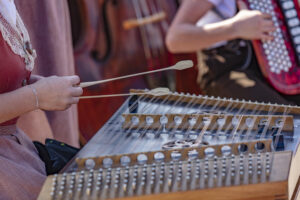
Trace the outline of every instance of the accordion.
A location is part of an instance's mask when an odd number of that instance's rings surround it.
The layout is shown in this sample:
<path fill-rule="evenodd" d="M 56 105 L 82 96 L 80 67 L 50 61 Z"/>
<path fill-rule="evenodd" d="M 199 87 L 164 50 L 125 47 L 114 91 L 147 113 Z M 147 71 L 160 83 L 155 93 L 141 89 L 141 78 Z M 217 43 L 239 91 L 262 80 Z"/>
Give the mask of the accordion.
<path fill-rule="evenodd" d="M 128 199 L 189 199 L 291 199 L 296 197 L 299 184 L 300 166 L 300 151 L 298 147 L 300 136 L 300 107 L 265 103 L 252 102 L 176 93 L 166 92 L 157 95 L 148 90 L 131 90 L 131 95 L 113 116 L 65 168 L 61 173 L 48 177 L 38 199 L 42 200 L 79 199 L 90 200 L 123 198 Z"/>
<path fill-rule="evenodd" d="M 275 89 L 284 94 L 300 94 L 300 18 L 300 12 L 298 0 L 244 0 L 248 5 L 250 9 L 257 10 L 271 15 L 276 29 L 272 34 L 274 36 L 274 40 L 270 41 L 253 41 L 254 49 L 263 74 Z"/>

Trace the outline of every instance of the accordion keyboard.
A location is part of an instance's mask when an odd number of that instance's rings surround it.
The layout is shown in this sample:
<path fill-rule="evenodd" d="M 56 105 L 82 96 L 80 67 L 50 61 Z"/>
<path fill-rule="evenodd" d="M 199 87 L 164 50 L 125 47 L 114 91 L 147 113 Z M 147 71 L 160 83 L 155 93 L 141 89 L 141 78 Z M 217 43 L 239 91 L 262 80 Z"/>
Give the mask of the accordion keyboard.
<path fill-rule="evenodd" d="M 280 92 L 287 94 L 300 94 L 300 27 L 300 15 L 299 4 L 297 0 L 245 0 L 251 10 L 258 10 L 271 16 L 276 29 L 272 34 L 275 38 L 271 41 L 253 41 L 254 48 L 263 74 L 268 78 L 273 86 Z"/>

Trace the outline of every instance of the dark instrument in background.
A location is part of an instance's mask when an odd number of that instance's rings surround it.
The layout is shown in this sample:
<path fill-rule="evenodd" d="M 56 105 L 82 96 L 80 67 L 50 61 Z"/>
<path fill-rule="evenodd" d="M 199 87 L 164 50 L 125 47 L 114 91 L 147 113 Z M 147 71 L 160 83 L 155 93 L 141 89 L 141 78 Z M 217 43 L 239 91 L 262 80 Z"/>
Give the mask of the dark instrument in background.
<path fill-rule="evenodd" d="M 176 91 L 181 92 L 195 94 L 201 94 L 201 91 L 197 83 L 198 68 L 197 65 L 197 57 L 196 53 L 192 53 L 188 54 L 175 54 L 173 55 L 173 59 L 174 61 L 187 60 L 191 60 L 195 63 L 194 67 L 183 71 L 177 72 L 176 73 Z"/>
<path fill-rule="evenodd" d="M 92 81 L 106 79 L 130 74 L 171 65 L 174 63 L 171 56 L 167 51 L 164 43 L 165 35 L 169 25 L 175 14 L 179 3 L 175 0 L 69 0 L 71 17 L 75 59 L 76 63 L 76 70 L 82 81 Z M 105 99 L 92 99 L 79 103 L 79 123 L 82 139 L 86 140 L 90 139 L 109 118 L 123 102 L 125 98 L 109 98 Z M 162 73 L 140 78 L 134 78 L 87 88 L 84 92 L 84 95 L 96 95 L 128 92 L 130 88 L 152 88 L 158 86 L 167 86 L 174 89 L 175 87 L 174 74 L 168 73 Z"/>
<path fill-rule="evenodd" d="M 244 0 L 248 5 L 250 9 L 257 10 L 270 14 L 276 27 L 276 31 L 273 33 L 274 40 L 269 42 L 261 41 L 253 41 L 254 48 L 262 71 L 264 75 L 275 89 L 284 94 L 294 95 L 295 94 L 300 94 L 300 18 L 300 12 L 298 0 L 266 0 L 262 2 L 255 0 Z"/>

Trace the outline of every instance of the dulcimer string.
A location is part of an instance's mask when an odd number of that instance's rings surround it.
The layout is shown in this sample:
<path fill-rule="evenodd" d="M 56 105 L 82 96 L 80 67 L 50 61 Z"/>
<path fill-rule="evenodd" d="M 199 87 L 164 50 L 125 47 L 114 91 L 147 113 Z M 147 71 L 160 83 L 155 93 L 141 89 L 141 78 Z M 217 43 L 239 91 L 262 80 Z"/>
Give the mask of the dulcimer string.
<path fill-rule="evenodd" d="M 166 97 L 163 102 L 161 102 L 157 108 L 151 112 L 152 114 L 159 113 L 163 114 L 164 113 L 166 114 L 171 112 L 173 108 L 177 108 L 175 107 L 182 102 L 181 100 L 185 97 L 182 95 L 175 101 L 173 103 L 170 97 L 171 97 L 170 95 Z M 144 127 L 143 129 L 141 122 L 140 125 L 135 131 L 142 133 L 138 138 L 138 139 L 142 139 L 147 133 L 146 131 L 148 128 L 149 127 Z M 164 125 L 161 123 L 159 127 L 155 132 L 153 129 L 153 134 L 157 137 L 162 130 L 162 132 L 167 131 L 163 129 Z M 165 102 L 171 105 L 167 110 L 163 112 L 160 111 L 158 112 L 159 107 L 161 110 L 161 106 L 163 106 Z M 137 142 L 130 145 L 130 151 L 133 151 L 141 141 L 138 140 Z M 172 130 L 169 131 L 169 135 L 170 137 L 174 129 L 173 127 Z M 148 145 L 151 146 L 151 149 L 154 149 L 152 148 L 154 144 L 153 143 Z M 142 149 L 142 151 L 147 151 L 144 149 Z M 128 144 L 129 146 L 129 143 Z"/>
<path fill-rule="evenodd" d="M 118 126 L 116 124 L 112 130 L 108 125 L 104 130 L 104 132 L 109 132 L 114 133 L 118 130 Z M 142 101 L 146 100 L 148 95 L 146 94 L 140 94 L 142 95 L 138 95 L 138 99 L 135 101 Z M 99 145 L 98 149 L 95 150 L 96 152 L 101 151 L 103 151 L 103 153 L 106 153 L 104 152 L 108 150 L 104 148 L 100 145 Z M 133 110 L 137 108 L 137 104 L 133 103 L 132 105 L 129 105 L 128 110 Z M 115 137 L 116 138 L 118 134 L 111 134 L 110 139 L 112 141 L 113 141 Z M 100 141 L 104 138 L 105 138 L 105 134 L 101 134 L 99 138 L 99 142 Z M 151 103 L 155 98 L 155 96 L 153 96 L 150 101 Z"/>
<path fill-rule="evenodd" d="M 182 70 L 187 69 L 193 67 L 193 62 L 190 60 L 185 60 L 183 61 L 177 62 L 175 65 L 164 68 L 161 69 L 148 71 L 134 74 L 128 75 L 123 76 L 109 79 L 102 80 L 89 82 L 83 82 L 78 86 L 83 88 L 91 86 L 96 85 L 113 81 L 129 78 L 143 75 L 160 72 L 170 70 Z"/>
<path fill-rule="evenodd" d="M 143 127 L 141 123 L 139 123 L 139 124 L 135 129 L 133 126 L 129 126 L 131 127 L 125 131 L 131 135 L 131 134 L 133 131 L 137 133 L 140 133 L 139 136 L 136 137 L 136 142 L 130 145 L 130 142 L 132 142 L 132 137 L 127 137 L 123 140 L 121 141 L 117 135 L 114 136 L 111 140 L 111 141 L 116 142 L 116 148 L 112 149 L 108 150 L 110 151 L 105 151 L 106 154 L 112 153 L 112 151 L 118 152 L 122 149 L 120 148 L 122 143 L 129 147 L 129 150 L 131 153 L 136 146 L 138 142 L 139 143 L 141 142 L 140 139 L 143 138 L 144 134 L 144 131 L 147 129 L 143 128 Z M 153 97 L 149 102 L 151 105 L 151 103 L 155 103 L 157 98 Z M 146 108 L 142 108 L 142 110 L 138 112 L 140 113 L 144 113 L 145 110 L 146 112 Z M 164 99 L 169 99 L 170 95 L 169 95 Z"/>

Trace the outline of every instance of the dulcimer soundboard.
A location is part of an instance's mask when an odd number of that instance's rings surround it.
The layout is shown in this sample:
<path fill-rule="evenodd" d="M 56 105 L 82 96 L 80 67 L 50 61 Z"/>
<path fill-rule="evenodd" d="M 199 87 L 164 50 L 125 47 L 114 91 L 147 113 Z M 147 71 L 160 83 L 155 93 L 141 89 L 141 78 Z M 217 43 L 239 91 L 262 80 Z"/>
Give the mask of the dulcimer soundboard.
<path fill-rule="evenodd" d="M 300 151 L 298 147 L 300 136 L 300 107 L 267 103 L 252 102 L 241 100 L 227 99 L 171 92 L 160 95 L 154 94 L 149 90 L 131 90 L 132 94 L 113 116 L 97 133 L 64 169 L 61 173 L 48 177 L 38 199 L 42 200 L 79 199 L 89 200 L 108 199 L 179 199 L 193 200 L 204 199 L 295 199 L 299 185 L 300 163 Z"/>

